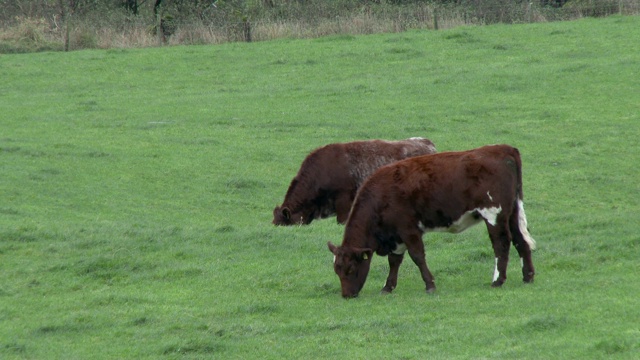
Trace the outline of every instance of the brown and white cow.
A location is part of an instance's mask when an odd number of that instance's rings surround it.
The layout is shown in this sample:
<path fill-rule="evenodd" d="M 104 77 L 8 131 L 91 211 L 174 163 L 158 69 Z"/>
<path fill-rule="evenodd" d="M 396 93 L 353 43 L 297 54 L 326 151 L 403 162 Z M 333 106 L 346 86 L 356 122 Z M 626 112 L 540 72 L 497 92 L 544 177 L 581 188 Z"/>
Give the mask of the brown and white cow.
<path fill-rule="evenodd" d="M 273 225 L 297 225 L 308 224 L 314 220 L 328 217 L 336 214 L 338 223 L 343 223 L 347 220 L 350 209 L 358 188 L 368 176 L 381 166 L 410 157 L 433 153 L 437 150 L 430 140 L 417 137 L 399 141 L 372 140 L 330 144 L 316 149 L 309 154 L 303 162 L 297 174 L 291 182 L 282 205 L 275 208 L 273 212 Z"/>
<path fill-rule="evenodd" d="M 458 233 L 482 221 L 486 224 L 495 254 L 495 267 L 492 286 L 499 287 L 506 281 L 510 242 L 515 246 L 521 259 L 524 282 L 533 282 L 535 273 L 530 251 L 535 248 L 535 242 L 528 232 L 523 203 L 521 160 L 518 149 L 506 145 L 495 145 L 462 152 L 448 152 L 411 158 L 382 167 L 369 177 L 359 190 L 345 228 L 342 246 L 336 246 L 328 241 L 328 247 L 334 255 L 334 269 L 340 279 L 343 298 L 356 297 L 364 285 L 374 252 L 381 256 L 388 256 L 390 271 L 382 292 L 389 293 L 396 287 L 399 266 L 407 249 L 412 260 L 419 268 L 428 293 L 435 290 L 434 278 L 427 267 L 422 236 L 425 232 L 440 231 Z"/>

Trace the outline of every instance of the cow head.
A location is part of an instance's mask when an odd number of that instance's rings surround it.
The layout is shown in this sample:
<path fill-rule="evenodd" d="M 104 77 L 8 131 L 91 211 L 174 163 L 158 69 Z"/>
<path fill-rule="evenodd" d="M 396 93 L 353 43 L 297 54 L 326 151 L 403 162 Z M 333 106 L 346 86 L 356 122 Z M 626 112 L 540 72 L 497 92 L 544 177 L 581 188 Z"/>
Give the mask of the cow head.
<path fill-rule="evenodd" d="M 334 254 L 334 270 L 340 279 L 343 298 L 350 298 L 357 297 L 365 282 L 368 274 L 373 253 L 372 249 L 355 248 L 340 246 L 336 246 L 328 241 L 329 250 Z"/>
<path fill-rule="evenodd" d="M 307 225 L 313 220 L 313 216 L 307 216 L 305 217 L 303 211 L 292 212 L 289 207 L 283 206 L 276 206 L 273 212 L 273 219 L 272 223 L 275 225 L 280 225 L 284 226 L 293 225 Z"/>

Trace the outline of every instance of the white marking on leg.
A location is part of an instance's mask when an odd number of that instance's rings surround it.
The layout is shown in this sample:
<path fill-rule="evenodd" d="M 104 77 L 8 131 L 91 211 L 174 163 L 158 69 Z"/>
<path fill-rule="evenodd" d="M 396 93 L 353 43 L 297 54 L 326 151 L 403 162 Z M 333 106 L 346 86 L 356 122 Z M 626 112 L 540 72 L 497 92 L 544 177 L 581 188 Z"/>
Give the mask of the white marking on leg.
<path fill-rule="evenodd" d="M 493 282 L 497 281 L 499 276 L 498 265 L 498 259 L 496 256 L 495 261 L 495 265 L 494 269 Z"/>
<path fill-rule="evenodd" d="M 528 230 L 528 226 L 526 217 L 524 209 L 523 201 L 520 199 L 518 199 L 518 213 L 519 229 L 524 239 L 528 244 L 531 250 L 534 250 L 536 247 L 536 242 L 531 236 Z"/>
<path fill-rule="evenodd" d="M 478 212 L 490 225 L 495 226 L 497 218 L 501 211 L 501 206 L 499 207 L 493 207 L 489 208 L 477 209 Z"/>
<path fill-rule="evenodd" d="M 335 265 L 336 259 L 336 255 L 334 255 L 333 258 L 333 262 Z"/>
<path fill-rule="evenodd" d="M 487 196 L 489 197 L 490 201 L 493 201 L 493 199 L 491 195 L 490 196 L 490 191 L 487 191 Z"/>

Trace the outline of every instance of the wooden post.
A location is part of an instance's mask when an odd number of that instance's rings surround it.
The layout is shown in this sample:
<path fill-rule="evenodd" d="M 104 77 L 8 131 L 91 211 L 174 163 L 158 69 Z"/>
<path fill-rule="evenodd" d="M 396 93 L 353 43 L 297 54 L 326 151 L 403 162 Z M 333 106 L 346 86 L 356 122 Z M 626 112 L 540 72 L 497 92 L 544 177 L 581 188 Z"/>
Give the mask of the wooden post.
<path fill-rule="evenodd" d="M 62 23 L 65 28 L 63 38 L 63 48 L 65 52 L 69 51 L 70 43 L 70 16 L 67 10 L 66 5 L 64 0 L 59 0 L 60 11 L 61 19 Z"/>
<path fill-rule="evenodd" d="M 438 20 L 438 13 L 437 9 L 438 9 L 437 5 L 434 5 L 433 12 L 433 22 L 434 30 L 438 30 L 439 29 Z"/>
<path fill-rule="evenodd" d="M 70 16 L 67 15 L 65 18 L 65 30 L 64 47 L 64 51 L 67 52 L 70 50 Z"/>
<path fill-rule="evenodd" d="M 164 36 L 162 26 L 161 12 L 159 11 L 156 15 L 156 33 L 159 47 L 160 45 L 161 47 L 164 43 Z"/>
<path fill-rule="evenodd" d="M 251 24 L 247 16 L 243 17 L 243 30 L 244 38 L 246 42 L 250 42 L 252 41 L 251 30 Z"/>
<path fill-rule="evenodd" d="M 623 15 L 623 0 L 619 0 L 618 2 L 619 6 L 619 15 Z"/>

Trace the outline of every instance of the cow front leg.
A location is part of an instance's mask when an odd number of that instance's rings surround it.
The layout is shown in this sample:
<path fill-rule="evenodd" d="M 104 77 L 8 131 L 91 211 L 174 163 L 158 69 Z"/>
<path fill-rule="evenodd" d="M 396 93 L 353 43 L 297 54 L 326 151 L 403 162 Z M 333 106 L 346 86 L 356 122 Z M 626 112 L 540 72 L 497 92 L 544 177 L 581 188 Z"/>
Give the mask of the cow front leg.
<path fill-rule="evenodd" d="M 399 255 L 391 252 L 388 256 L 388 260 L 390 268 L 388 277 L 384 286 L 381 291 L 382 294 L 390 294 L 394 290 L 397 285 L 397 281 L 399 268 L 404 258 L 404 254 Z"/>
<path fill-rule="evenodd" d="M 433 293 L 436 289 L 433 276 L 429 270 L 426 261 L 424 247 L 422 240 L 420 235 L 413 235 L 405 243 L 409 252 L 410 256 L 413 261 L 418 267 L 420 271 L 422 278 L 425 283 L 427 293 Z"/>

